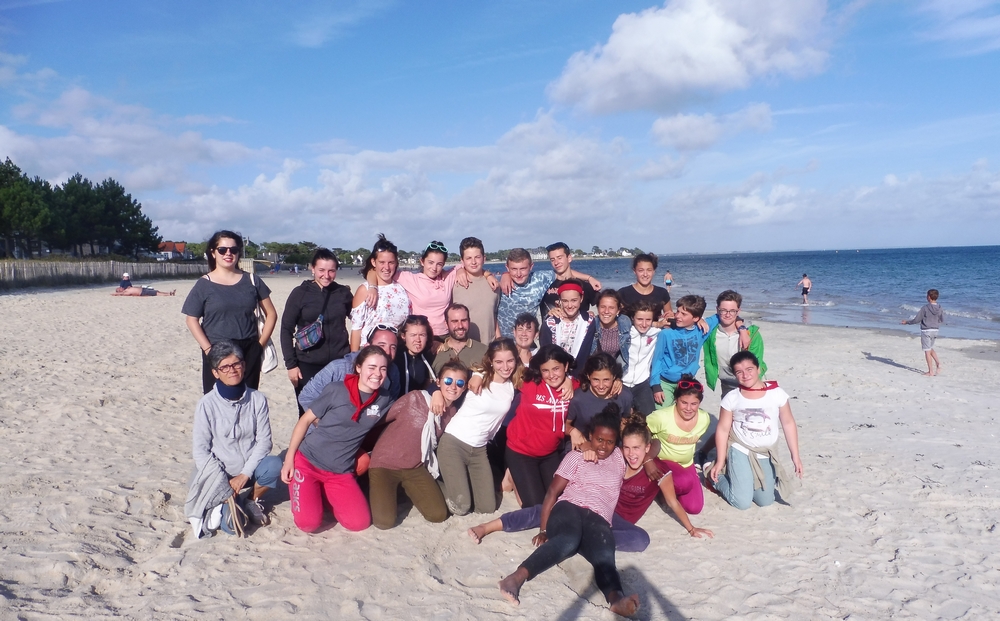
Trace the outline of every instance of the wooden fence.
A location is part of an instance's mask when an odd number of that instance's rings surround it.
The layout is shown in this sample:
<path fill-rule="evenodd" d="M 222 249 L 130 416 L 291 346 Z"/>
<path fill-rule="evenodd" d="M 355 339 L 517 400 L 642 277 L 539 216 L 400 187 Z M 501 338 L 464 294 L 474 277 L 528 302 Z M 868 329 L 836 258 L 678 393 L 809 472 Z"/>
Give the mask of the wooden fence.
<path fill-rule="evenodd" d="M 116 261 L 53 262 L 49 261 L 0 261 L 0 289 L 16 289 L 35 286 L 58 286 L 118 282 L 124 272 L 128 272 L 132 280 L 140 283 L 145 280 L 196 277 L 207 273 L 208 267 L 206 263 L 184 263 L 158 262 L 139 263 Z"/>

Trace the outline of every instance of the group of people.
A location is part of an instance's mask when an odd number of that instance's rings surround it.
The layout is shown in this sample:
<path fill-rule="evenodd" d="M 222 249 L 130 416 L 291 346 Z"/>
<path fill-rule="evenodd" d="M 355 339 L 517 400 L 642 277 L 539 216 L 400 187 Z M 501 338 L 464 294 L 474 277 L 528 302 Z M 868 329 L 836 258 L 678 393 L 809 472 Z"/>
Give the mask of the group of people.
<path fill-rule="evenodd" d="M 495 512 L 504 491 L 513 492 L 522 508 L 468 530 L 477 543 L 492 532 L 539 528 L 535 552 L 499 584 L 503 595 L 516 604 L 522 583 L 578 552 L 594 565 L 596 581 L 614 612 L 629 615 L 639 609 L 638 597 L 626 595 L 614 564 L 615 552 L 645 550 L 650 536 L 635 524 L 659 494 L 692 537 L 713 536 L 690 521 L 704 506 L 704 486 L 741 510 L 788 497 L 791 480 L 776 453 L 780 430 L 784 432 L 796 476 L 802 476 L 795 423 L 786 392 L 765 377 L 762 334 L 739 318 L 742 296 L 731 290 L 718 295 L 715 315 L 705 316 L 705 299 L 688 294 L 673 302 L 667 289 L 653 284 L 658 257 L 640 253 L 631 263 L 637 281 L 618 290 L 604 289 L 597 279 L 573 269 L 570 248 L 561 242 L 547 247 L 552 270 L 536 269 L 527 250 L 510 251 L 503 274 L 486 272 L 483 242 L 470 236 L 459 244 L 460 266 L 445 268 L 448 250 L 439 240 L 426 245 L 418 273 L 399 271 L 397 247 L 380 235 L 362 269 L 363 282 L 356 292 L 336 281 L 340 261 L 328 249 L 317 249 L 310 263 L 312 277 L 291 291 L 279 320 L 265 282 L 239 269 L 243 239 L 231 231 L 218 231 L 206 244 L 210 270 L 191 290 L 182 308 L 188 327 L 202 350 L 204 394 L 195 414 L 194 471 L 186 511 L 197 536 L 241 530 L 249 522 L 265 526 L 271 519 L 262 498 L 280 479 L 288 486 L 293 523 L 306 533 L 324 529 L 326 509 L 347 530 L 388 529 L 397 525 L 399 487 L 426 521 L 439 522 L 452 515 Z M 264 350 L 276 326 L 285 368 L 300 408 L 283 462 L 273 454 L 267 401 L 258 389 Z M 723 392 L 722 406 L 716 419 L 700 408 L 705 387 L 695 378 L 703 351 L 707 385 Z"/>

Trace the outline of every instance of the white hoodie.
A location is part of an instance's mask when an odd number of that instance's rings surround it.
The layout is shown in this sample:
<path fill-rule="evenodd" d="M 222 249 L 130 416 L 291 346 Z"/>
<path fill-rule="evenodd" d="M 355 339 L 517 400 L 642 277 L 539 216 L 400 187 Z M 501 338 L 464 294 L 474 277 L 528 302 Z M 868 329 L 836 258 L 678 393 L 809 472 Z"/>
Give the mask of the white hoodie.
<path fill-rule="evenodd" d="M 630 388 L 649 380 L 652 359 L 656 345 L 657 335 L 662 329 L 653 326 L 644 334 L 640 334 L 633 324 L 630 330 L 630 343 L 628 355 L 629 364 L 627 373 L 623 376 L 623 384 Z"/>

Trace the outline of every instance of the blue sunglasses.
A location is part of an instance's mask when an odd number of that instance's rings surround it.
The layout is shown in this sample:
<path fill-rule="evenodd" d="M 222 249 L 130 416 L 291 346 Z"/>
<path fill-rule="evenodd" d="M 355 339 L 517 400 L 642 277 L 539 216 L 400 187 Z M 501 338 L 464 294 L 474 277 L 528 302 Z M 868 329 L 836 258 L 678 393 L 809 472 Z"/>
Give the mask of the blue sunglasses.
<path fill-rule="evenodd" d="M 443 383 L 447 386 L 451 386 L 455 382 L 459 388 L 465 387 L 467 381 L 460 379 L 455 379 L 451 377 L 447 377 L 443 379 Z"/>

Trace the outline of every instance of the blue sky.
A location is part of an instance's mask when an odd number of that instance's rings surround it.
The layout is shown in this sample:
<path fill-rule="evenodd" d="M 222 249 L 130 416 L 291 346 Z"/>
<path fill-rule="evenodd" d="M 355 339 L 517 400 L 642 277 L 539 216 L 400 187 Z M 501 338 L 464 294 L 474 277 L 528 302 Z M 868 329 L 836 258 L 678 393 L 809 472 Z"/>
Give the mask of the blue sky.
<path fill-rule="evenodd" d="M 340 247 L 369 246 L 380 230 L 406 249 L 476 234 L 490 248 L 543 245 L 559 239 L 579 248 L 636 246 L 664 253 L 985 244 L 1000 244 L 1000 2 L 989 0 L 850 1 L 784 0 L 672 0 L 662 4 L 588 1 L 467 3 L 303 2 L 290 9 L 263 2 L 170 3 L 48 2 L 0 0 L 0 157 L 10 157 L 27 172 L 59 183 L 78 171 L 96 181 L 112 175 L 134 194 L 166 239 L 203 240 L 216 228 L 234 228 L 256 240 L 309 241 Z"/>

